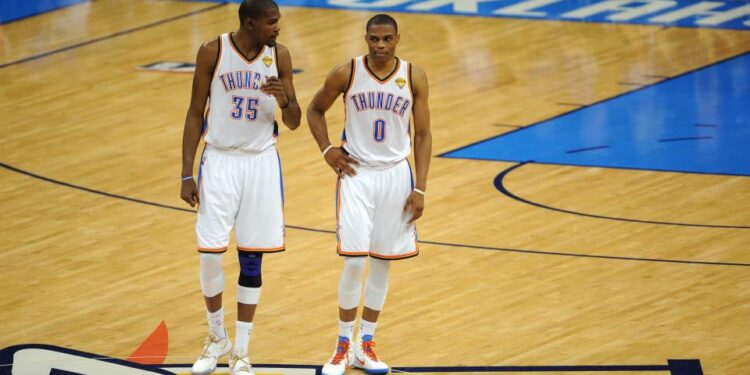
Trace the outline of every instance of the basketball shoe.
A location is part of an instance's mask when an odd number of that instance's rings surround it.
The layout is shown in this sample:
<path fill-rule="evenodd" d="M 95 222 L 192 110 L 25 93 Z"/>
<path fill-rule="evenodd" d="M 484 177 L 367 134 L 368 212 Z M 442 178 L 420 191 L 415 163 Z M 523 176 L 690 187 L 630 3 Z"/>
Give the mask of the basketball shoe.
<path fill-rule="evenodd" d="M 231 375 L 255 375 L 250 364 L 249 358 L 246 356 L 242 356 L 241 352 L 234 351 L 230 356 L 228 363 Z"/>
<path fill-rule="evenodd" d="M 347 367 L 351 365 L 353 358 L 352 348 L 351 348 L 349 339 L 340 335 L 337 344 L 337 346 L 332 356 L 327 363 L 322 367 L 322 375 L 344 375 Z"/>
<path fill-rule="evenodd" d="M 225 338 L 220 338 L 210 332 L 204 341 L 202 353 L 196 362 L 192 365 L 192 374 L 197 375 L 207 375 L 212 373 L 216 368 L 218 359 L 228 353 L 231 349 L 231 343 L 225 331 Z"/>
<path fill-rule="evenodd" d="M 389 366 L 383 361 L 379 360 L 374 350 L 375 343 L 374 342 L 371 335 L 365 335 L 359 340 L 357 340 L 356 347 L 354 351 L 354 357 L 353 366 L 362 369 L 368 374 L 374 375 L 379 374 L 387 374 L 389 371 Z"/>

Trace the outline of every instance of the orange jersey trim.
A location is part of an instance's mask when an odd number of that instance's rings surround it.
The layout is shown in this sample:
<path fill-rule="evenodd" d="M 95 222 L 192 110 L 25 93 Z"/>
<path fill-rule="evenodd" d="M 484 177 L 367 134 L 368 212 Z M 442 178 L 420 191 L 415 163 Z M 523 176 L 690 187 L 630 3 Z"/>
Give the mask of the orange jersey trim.
<path fill-rule="evenodd" d="M 218 70 L 222 59 L 223 51 L 223 43 L 221 39 L 221 35 L 217 38 L 218 40 L 219 47 L 217 59 L 213 70 L 212 77 L 212 83 L 215 78 L 216 80 Z M 210 85 L 209 87 L 209 93 L 210 91 Z"/>
<path fill-rule="evenodd" d="M 370 252 L 369 255 L 374 258 L 389 260 L 394 260 L 410 258 L 418 255 L 419 254 L 419 250 L 420 249 L 416 248 L 413 252 L 404 254 L 394 255 L 383 255 L 375 253 Z"/>
<path fill-rule="evenodd" d="M 276 47 L 270 47 L 273 49 L 274 61 L 274 66 L 275 66 L 277 71 L 277 75 L 279 75 L 278 61 L 278 46 L 274 46 Z"/>
<path fill-rule="evenodd" d="M 285 245 L 282 245 L 282 246 L 274 248 L 253 248 L 243 247 L 237 246 L 237 250 L 243 252 L 258 252 L 267 253 L 280 252 L 285 250 Z"/>
<path fill-rule="evenodd" d="M 227 249 L 227 247 L 217 248 L 206 248 L 198 247 L 198 249 L 196 249 L 200 252 L 209 253 L 221 253 L 226 251 Z"/>
<path fill-rule="evenodd" d="M 411 63 L 407 63 L 408 71 L 407 75 L 408 77 L 408 87 L 412 98 L 412 102 L 414 101 L 414 97 L 412 75 L 412 65 Z M 412 106 L 412 113 L 413 111 L 413 104 Z"/>
<path fill-rule="evenodd" d="M 415 250 L 412 252 L 404 254 L 392 255 L 384 255 L 371 252 L 370 251 L 369 255 L 375 258 L 384 259 L 389 260 L 404 259 L 416 256 L 419 254 L 419 246 L 416 240 L 415 242 Z"/>
<path fill-rule="evenodd" d="M 397 63 L 393 71 L 387 76 L 383 79 L 378 78 L 370 69 L 367 64 L 367 55 L 362 59 L 365 70 L 372 79 L 381 84 L 385 84 L 398 74 L 396 74 L 400 68 L 400 64 L 401 60 L 397 57 L 394 57 Z"/>
<path fill-rule="evenodd" d="M 337 177 L 337 201 L 338 205 L 337 209 L 336 218 L 337 230 L 340 222 L 340 215 L 342 204 L 342 198 L 341 194 L 342 186 L 341 186 L 343 181 L 341 177 Z"/>
<path fill-rule="evenodd" d="M 349 91 L 352 86 L 356 72 L 356 59 L 352 59 L 351 62 L 350 72 L 350 76 L 347 87 L 344 91 L 343 99 L 346 101 L 346 97 Z"/>
<path fill-rule="evenodd" d="M 257 61 L 259 57 L 265 54 L 265 49 L 266 51 L 267 46 L 264 45 L 262 49 L 258 52 L 256 56 L 251 59 L 248 59 L 245 55 L 238 51 L 237 46 L 235 46 L 235 43 L 232 37 L 231 33 L 228 33 L 229 44 L 236 54 L 242 58 L 246 63 L 251 64 L 252 64 Z"/>
<path fill-rule="evenodd" d="M 350 76 L 348 84 L 343 93 L 342 99 L 344 106 L 344 126 L 346 126 L 348 117 L 346 102 L 347 100 L 347 96 L 353 84 L 356 71 L 356 59 L 352 59 L 351 62 L 350 72 Z M 344 131 L 345 133 L 345 128 Z"/>
<path fill-rule="evenodd" d="M 337 251 L 339 255 L 354 256 L 367 256 L 369 253 L 369 251 L 346 251 L 341 248 L 341 243 L 337 244 Z"/>

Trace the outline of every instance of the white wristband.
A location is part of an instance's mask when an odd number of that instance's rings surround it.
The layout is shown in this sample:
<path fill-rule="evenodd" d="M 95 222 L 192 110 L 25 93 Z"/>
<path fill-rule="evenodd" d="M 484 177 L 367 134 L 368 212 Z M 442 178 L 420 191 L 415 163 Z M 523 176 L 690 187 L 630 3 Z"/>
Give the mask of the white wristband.
<path fill-rule="evenodd" d="M 183 176 L 182 179 L 182 181 L 185 181 L 194 179 L 194 177 L 192 176 Z"/>
<path fill-rule="evenodd" d="M 424 196 L 425 196 L 425 192 L 424 191 L 417 188 L 414 188 L 413 191 Z"/>
<path fill-rule="evenodd" d="M 325 155 L 328 151 L 334 147 L 333 145 L 330 145 L 326 147 L 322 152 L 322 156 L 326 156 Z"/>

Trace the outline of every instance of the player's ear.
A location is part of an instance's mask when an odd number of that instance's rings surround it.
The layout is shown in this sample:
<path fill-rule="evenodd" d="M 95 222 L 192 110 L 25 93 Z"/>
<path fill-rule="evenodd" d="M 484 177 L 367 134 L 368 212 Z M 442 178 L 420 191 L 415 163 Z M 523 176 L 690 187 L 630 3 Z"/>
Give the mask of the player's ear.
<path fill-rule="evenodd" d="M 246 17 L 243 21 L 243 27 L 244 27 L 248 30 L 253 30 L 255 27 L 255 20 L 251 17 Z"/>

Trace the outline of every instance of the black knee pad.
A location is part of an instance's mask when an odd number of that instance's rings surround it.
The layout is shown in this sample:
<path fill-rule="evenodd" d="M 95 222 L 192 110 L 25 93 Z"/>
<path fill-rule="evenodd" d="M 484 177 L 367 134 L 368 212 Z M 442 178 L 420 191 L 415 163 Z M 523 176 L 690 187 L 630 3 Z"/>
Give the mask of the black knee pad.
<path fill-rule="evenodd" d="M 238 254 L 240 266 L 240 274 L 238 280 L 238 284 L 244 287 L 257 288 L 261 287 L 262 283 L 261 271 L 262 259 L 263 253 L 249 253 L 239 252 Z"/>
<path fill-rule="evenodd" d="M 240 286 L 252 288 L 258 288 L 262 286 L 262 279 L 261 275 L 253 276 L 247 276 L 241 273 L 240 274 L 238 279 L 238 283 Z"/>

